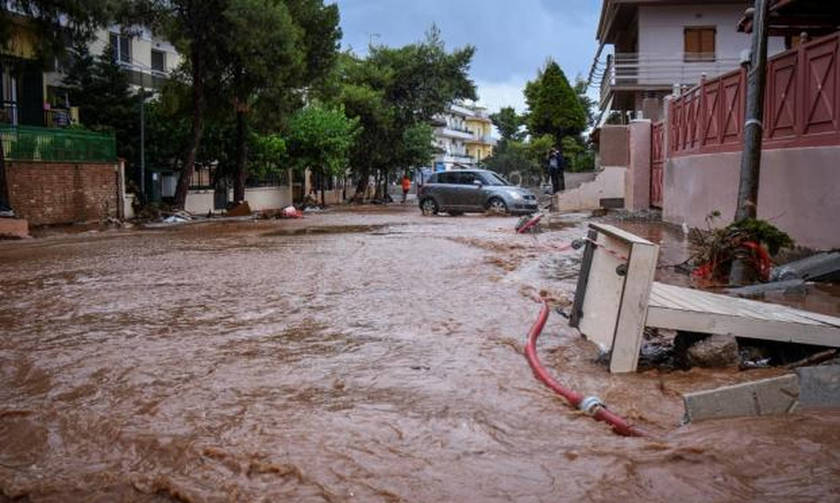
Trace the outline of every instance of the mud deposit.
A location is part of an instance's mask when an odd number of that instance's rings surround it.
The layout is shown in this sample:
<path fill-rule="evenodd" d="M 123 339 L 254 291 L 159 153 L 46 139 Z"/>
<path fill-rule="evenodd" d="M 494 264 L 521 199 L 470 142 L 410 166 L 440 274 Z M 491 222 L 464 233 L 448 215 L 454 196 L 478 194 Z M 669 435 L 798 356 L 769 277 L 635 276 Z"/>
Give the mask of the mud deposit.
<path fill-rule="evenodd" d="M 598 351 L 553 315 L 541 340 L 540 356 L 571 387 L 601 396 L 612 408 L 659 435 L 658 440 L 617 438 L 603 425 L 576 413 L 534 380 L 522 353 L 525 333 L 539 310 L 533 296 L 550 296 L 560 308 L 571 299 L 579 255 L 565 245 L 584 233 L 583 223 L 535 236 L 514 235 L 515 218 L 421 216 L 413 209 L 327 213 L 296 221 L 268 221 L 186 226 L 162 231 L 120 231 L 0 244 L 0 501 L 566 501 L 620 499 L 627 501 L 837 501 L 840 495 L 840 413 L 804 413 L 786 417 L 709 422 L 681 427 L 681 392 L 772 375 L 774 370 L 735 372 L 695 371 L 612 376 L 594 361 Z"/>

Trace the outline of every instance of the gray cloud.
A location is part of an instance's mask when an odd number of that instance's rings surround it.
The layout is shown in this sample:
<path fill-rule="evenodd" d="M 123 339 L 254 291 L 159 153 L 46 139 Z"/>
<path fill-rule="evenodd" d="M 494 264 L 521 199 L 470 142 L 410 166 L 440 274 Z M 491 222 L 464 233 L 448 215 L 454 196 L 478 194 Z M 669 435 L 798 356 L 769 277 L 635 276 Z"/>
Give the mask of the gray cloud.
<path fill-rule="evenodd" d="M 370 41 L 391 46 L 399 46 L 422 39 L 427 29 L 434 23 L 441 29 L 443 37 L 450 48 L 471 44 L 477 48 L 471 71 L 472 78 L 477 82 L 481 101 L 494 110 L 501 106 L 514 105 L 521 111 L 524 105 L 518 92 L 550 56 L 561 65 L 569 78 L 587 73 L 596 49 L 595 33 L 600 7 L 600 0 L 381 0 L 338 0 L 344 34 L 343 44 L 363 55 Z"/>

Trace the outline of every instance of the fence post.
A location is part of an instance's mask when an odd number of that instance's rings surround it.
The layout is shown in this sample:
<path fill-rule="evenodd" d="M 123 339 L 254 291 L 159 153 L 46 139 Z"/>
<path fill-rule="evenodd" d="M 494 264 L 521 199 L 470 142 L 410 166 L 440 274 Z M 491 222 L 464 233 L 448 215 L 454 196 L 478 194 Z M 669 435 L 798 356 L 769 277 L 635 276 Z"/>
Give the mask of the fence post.
<path fill-rule="evenodd" d="M 118 220 L 125 220 L 125 204 L 126 200 L 125 185 L 125 159 L 118 159 L 118 163 L 116 167 L 118 180 L 117 187 L 118 192 L 117 197 L 118 204 L 117 213 Z"/>
<path fill-rule="evenodd" d="M 643 119 L 632 120 L 629 126 L 629 167 L 625 176 L 625 207 L 631 211 L 647 210 L 650 206 L 650 190 L 652 151 L 651 153 L 652 125 L 651 120 Z"/>

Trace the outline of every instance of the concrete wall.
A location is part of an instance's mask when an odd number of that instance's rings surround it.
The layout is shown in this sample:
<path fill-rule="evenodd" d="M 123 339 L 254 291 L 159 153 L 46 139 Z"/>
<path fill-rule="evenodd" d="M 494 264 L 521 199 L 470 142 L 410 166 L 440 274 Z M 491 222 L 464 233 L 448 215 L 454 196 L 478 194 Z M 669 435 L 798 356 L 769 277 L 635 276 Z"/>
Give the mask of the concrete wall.
<path fill-rule="evenodd" d="M 683 58 L 684 42 L 684 28 L 689 27 L 716 27 L 716 54 L 719 65 L 710 65 L 706 63 L 687 63 L 680 66 L 681 83 L 698 82 L 701 73 L 706 72 L 709 77 L 735 69 L 741 51 L 750 47 L 749 35 L 737 32 L 737 23 L 751 2 L 728 4 L 716 4 L 700 2 L 695 2 L 691 5 L 641 5 L 638 11 L 638 52 L 643 55 L 653 55 L 678 61 Z M 770 37 L 768 48 L 769 55 L 773 55 L 784 50 L 784 37 Z M 659 83 L 663 79 L 648 79 Z"/>
<path fill-rule="evenodd" d="M 7 174 L 11 205 L 19 216 L 28 220 L 31 226 L 94 221 L 119 216 L 119 168 L 118 164 L 96 163 L 70 163 L 7 161 Z"/>
<path fill-rule="evenodd" d="M 245 195 L 245 199 L 253 211 L 258 211 L 278 209 L 284 208 L 292 204 L 292 194 L 290 186 L 275 186 L 271 187 L 264 187 L 246 188 Z M 198 215 L 206 214 L 209 212 L 215 212 L 214 207 L 214 190 L 189 190 L 187 198 L 185 208 L 189 212 Z M 232 200 L 232 189 L 228 196 L 228 200 Z"/>
<path fill-rule="evenodd" d="M 624 197 L 625 176 L 626 168 L 622 167 L 613 166 L 605 168 L 597 174 L 593 181 L 582 184 L 576 188 L 558 193 L 552 199 L 552 211 L 566 211 L 587 210 L 601 208 L 601 199 L 619 199 Z"/>
<path fill-rule="evenodd" d="M 629 135 L 629 128 L 626 126 L 612 125 L 604 125 L 601 130 L 599 142 L 600 166 L 627 166 L 629 162 L 629 145 L 628 141 Z"/>
<path fill-rule="evenodd" d="M 769 221 L 792 236 L 799 245 L 817 248 L 840 248 L 840 224 L 837 219 L 840 214 L 840 164 L 840 147 L 814 147 L 770 150 L 763 152 L 758 207 L 758 217 Z M 736 207 L 741 152 L 680 157 L 672 159 L 665 164 L 663 219 L 678 224 L 685 222 L 692 227 L 705 227 L 704 217 L 716 209 L 723 215 L 716 224 L 725 225 L 732 221 Z"/>
<path fill-rule="evenodd" d="M 193 214 L 200 215 L 206 214 L 209 212 L 214 212 L 214 190 L 189 190 L 187 196 L 185 203 L 185 210 Z"/>
<path fill-rule="evenodd" d="M 272 209 L 282 209 L 292 204 L 292 195 L 290 186 L 280 186 L 278 187 L 269 187 L 247 188 L 245 192 L 245 198 L 253 212 Z"/>

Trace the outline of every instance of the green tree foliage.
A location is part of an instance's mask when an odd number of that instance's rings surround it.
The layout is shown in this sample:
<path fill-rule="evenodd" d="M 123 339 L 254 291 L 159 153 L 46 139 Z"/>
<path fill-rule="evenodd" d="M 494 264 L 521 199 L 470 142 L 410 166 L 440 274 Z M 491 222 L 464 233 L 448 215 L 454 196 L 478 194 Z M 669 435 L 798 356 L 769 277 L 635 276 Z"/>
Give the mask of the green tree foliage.
<path fill-rule="evenodd" d="M 516 110 L 512 107 L 503 107 L 496 113 L 490 115 L 491 120 L 498 130 L 502 141 L 521 141 L 525 136 L 525 131 L 522 130 L 525 123 L 525 117 L 516 113 Z"/>
<path fill-rule="evenodd" d="M 552 135 L 555 140 L 555 145 L 559 145 L 563 137 L 580 135 L 586 127 L 587 118 L 585 109 L 575 91 L 571 86 L 562 70 L 556 62 L 549 60 L 544 68 L 539 71 L 536 79 L 527 83 L 524 92 L 527 105 L 529 109 L 527 122 L 529 131 L 532 136 Z"/>
<path fill-rule="evenodd" d="M 368 58 L 362 59 L 348 53 L 342 54 L 334 80 L 338 89 L 336 100 L 344 105 L 349 117 L 358 117 L 363 128 L 352 150 L 351 166 L 358 181 L 357 194 L 363 194 L 370 176 L 376 174 L 385 184 L 393 171 L 428 164 L 434 153 L 431 146 L 432 130 L 429 124 L 434 116 L 444 112 L 449 104 L 459 99 L 476 99 L 475 86 L 467 74 L 475 49 L 470 46 L 448 52 L 436 27 L 432 27 L 424 41 L 398 48 L 371 46 Z"/>
<path fill-rule="evenodd" d="M 175 206 L 180 208 L 184 207 L 189 186 L 193 173 L 205 126 L 205 113 L 208 89 L 218 91 L 223 70 L 221 56 L 223 52 L 228 30 L 224 14 L 229 2 L 224 0 L 134 0 L 134 10 L 145 14 L 144 19 L 152 28 L 161 33 L 173 42 L 185 59 L 185 69 L 189 76 L 189 83 L 191 94 L 191 120 L 189 141 L 183 153 L 183 160 L 175 197 Z"/>
<path fill-rule="evenodd" d="M 309 169 L 321 179 L 344 174 L 348 165 L 350 150 L 358 133 L 359 119 L 348 119 L 342 108 L 332 108 L 318 104 L 313 104 L 302 109 L 291 118 L 286 144 L 291 164 L 298 171 Z M 324 194 L 322 185 L 322 203 L 324 203 Z"/>
<path fill-rule="evenodd" d="M 125 159 L 132 165 L 139 160 L 140 112 L 139 108 L 141 96 L 131 91 L 127 74 L 112 56 L 113 48 L 109 47 L 99 56 L 90 55 L 87 44 L 82 41 L 75 44 L 70 50 L 71 64 L 62 83 L 70 89 L 70 102 L 79 108 L 79 117 L 82 125 L 93 130 L 114 132 L 116 139 L 118 156 Z"/>
<path fill-rule="evenodd" d="M 223 81 L 230 94 L 236 118 L 236 161 L 233 175 L 234 185 L 234 201 L 244 200 L 248 152 L 248 113 L 260 91 L 273 85 L 284 84 L 293 76 L 302 70 L 302 53 L 296 47 L 300 35 L 298 27 L 294 25 L 290 14 L 284 3 L 273 0 L 229 0 L 227 8 L 223 14 L 228 28 L 225 33 L 226 39 L 222 45 L 221 57 L 225 63 Z"/>

